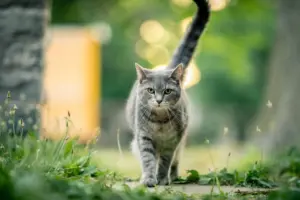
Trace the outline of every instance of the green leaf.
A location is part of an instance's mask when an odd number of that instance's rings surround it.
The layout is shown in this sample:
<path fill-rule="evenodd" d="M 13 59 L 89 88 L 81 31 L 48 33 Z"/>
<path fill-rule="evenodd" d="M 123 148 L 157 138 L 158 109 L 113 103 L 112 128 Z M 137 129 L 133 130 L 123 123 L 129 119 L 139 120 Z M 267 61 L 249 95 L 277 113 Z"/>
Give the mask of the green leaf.
<path fill-rule="evenodd" d="M 97 174 L 98 170 L 96 166 L 89 166 L 85 168 L 84 167 L 84 171 L 82 175 L 85 176 L 89 175 L 87 176 L 93 176 Z"/>
<path fill-rule="evenodd" d="M 201 177 L 199 181 L 199 184 L 202 185 L 208 185 L 212 183 L 213 181 L 214 180 L 210 177 Z"/>
<path fill-rule="evenodd" d="M 199 173 L 197 172 L 199 171 L 193 170 L 187 170 L 188 175 L 186 180 L 188 181 L 186 182 L 193 183 L 197 183 L 199 181 L 200 177 Z"/>
<path fill-rule="evenodd" d="M 76 164 L 80 167 L 87 167 L 88 166 L 90 162 L 90 157 L 91 159 L 90 155 L 82 157 L 76 161 Z"/>
<path fill-rule="evenodd" d="M 70 155 L 71 154 L 72 154 L 74 144 L 74 140 L 70 139 L 70 141 L 69 139 L 65 145 L 64 150 L 64 157 L 66 157 Z"/>

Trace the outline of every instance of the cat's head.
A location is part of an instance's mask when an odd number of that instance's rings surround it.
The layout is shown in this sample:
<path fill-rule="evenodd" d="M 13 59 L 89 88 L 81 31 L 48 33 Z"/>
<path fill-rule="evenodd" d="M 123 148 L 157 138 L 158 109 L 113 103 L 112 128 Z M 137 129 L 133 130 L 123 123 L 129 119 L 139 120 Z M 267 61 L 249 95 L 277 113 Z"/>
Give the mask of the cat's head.
<path fill-rule="evenodd" d="M 138 89 L 139 100 L 142 105 L 150 107 L 154 109 L 161 109 L 168 108 L 173 106 L 177 103 L 181 96 L 182 90 L 182 85 L 184 74 L 184 69 L 182 64 L 180 64 L 174 69 L 169 69 L 165 68 L 161 69 L 146 69 L 142 67 L 136 63 L 135 65 L 136 67 L 138 83 L 139 83 Z"/>

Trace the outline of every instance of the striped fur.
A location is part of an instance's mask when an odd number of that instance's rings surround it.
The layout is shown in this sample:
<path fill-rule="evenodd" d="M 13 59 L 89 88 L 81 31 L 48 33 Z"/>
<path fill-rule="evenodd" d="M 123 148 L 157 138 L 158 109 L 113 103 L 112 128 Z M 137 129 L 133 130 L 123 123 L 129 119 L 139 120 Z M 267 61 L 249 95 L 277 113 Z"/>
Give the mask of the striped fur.
<path fill-rule="evenodd" d="M 191 25 L 175 53 L 171 62 L 166 69 L 158 69 L 152 70 L 146 69 L 136 64 L 137 79 L 131 91 L 126 107 L 126 113 L 128 122 L 134 134 L 134 138 L 132 142 L 132 151 L 140 161 L 142 172 L 141 183 L 149 187 L 159 184 L 164 185 L 168 184 L 178 176 L 178 167 L 180 152 L 184 145 L 186 136 L 186 131 L 188 123 L 187 98 L 182 86 L 185 68 L 188 64 L 192 56 L 198 40 L 204 28 L 209 16 L 209 8 L 206 0 L 194 0 L 198 6 L 198 10 Z"/>

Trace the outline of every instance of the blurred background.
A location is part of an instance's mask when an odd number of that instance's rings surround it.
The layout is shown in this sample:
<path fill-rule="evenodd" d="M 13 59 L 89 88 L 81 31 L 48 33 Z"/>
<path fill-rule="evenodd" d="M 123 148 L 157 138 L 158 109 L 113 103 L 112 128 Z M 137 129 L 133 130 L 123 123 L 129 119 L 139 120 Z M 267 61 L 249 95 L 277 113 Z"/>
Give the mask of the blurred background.
<path fill-rule="evenodd" d="M 211 0 L 212 10 L 211 20 L 200 42 L 194 57 L 189 67 L 192 68 L 189 78 L 189 85 L 188 92 L 191 102 L 192 120 L 188 145 L 200 145 L 207 139 L 213 141 L 223 140 L 224 128 L 228 130 L 228 138 L 235 140 L 242 141 L 246 140 L 246 130 L 258 109 L 262 102 L 263 88 L 269 55 L 274 38 L 275 14 L 274 4 L 270 1 L 256 0 L 252 1 L 242 0 Z M 123 110 L 128 95 L 136 76 L 134 65 L 135 61 L 147 68 L 153 68 L 157 66 L 167 64 L 191 20 L 196 8 L 192 0 L 168 0 L 162 1 L 154 0 L 149 2 L 137 0 L 125 1 L 92 1 L 80 0 L 72 1 L 52 0 L 52 25 L 59 25 L 94 26 L 96 32 L 99 36 L 100 49 L 99 54 L 101 58 L 100 66 L 102 72 L 100 85 L 101 89 L 101 137 L 100 142 L 101 146 L 115 146 L 117 135 L 119 129 L 122 146 L 127 146 L 131 138 L 125 122 Z"/>
<path fill-rule="evenodd" d="M 182 163 L 182 173 L 187 169 L 194 168 L 203 173 L 214 167 L 234 167 L 263 158 L 264 154 L 270 155 L 273 149 L 280 150 L 292 145 L 299 145 L 300 107 L 297 96 L 300 92 L 298 88 L 300 84 L 300 37 L 299 14 L 300 4 L 298 0 L 210 0 L 212 11 L 210 21 L 205 32 L 200 41 L 190 66 L 186 86 L 191 104 L 191 121 L 187 146 Z M 191 20 L 196 8 L 192 0 L 154 0 L 150 1 L 132 0 L 125 1 L 119 0 L 53 0 L 50 4 L 49 26 L 45 34 L 46 39 L 43 101 L 49 107 L 42 110 L 42 127 L 49 134 L 56 131 L 57 126 L 65 128 L 64 118 L 67 114 L 78 133 L 83 132 L 87 140 L 93 134 L 101 133 L 96 146 L 99 148 L 99 159 L 104 165 L 132 176 L 139 175 L 139 164 L 129 152 L 129 144 L 132 136 L 125 120 L 124 107 L 136 75 L 134 64 L 136 62 L 147 68 L 152 68 L 167 64 Z M 232 163 L 228 166 L 229 156 Z"/>

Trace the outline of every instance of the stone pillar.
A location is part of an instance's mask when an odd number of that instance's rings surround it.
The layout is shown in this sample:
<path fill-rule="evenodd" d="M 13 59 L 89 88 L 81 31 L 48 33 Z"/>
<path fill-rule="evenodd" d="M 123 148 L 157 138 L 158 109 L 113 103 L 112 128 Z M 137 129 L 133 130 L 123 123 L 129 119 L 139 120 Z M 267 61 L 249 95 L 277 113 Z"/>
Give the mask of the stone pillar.
<path fill-rule="evenodd" d="M 6 132 L 12 131 L 18 132 L 16 125 L 12 126 L 12 121 L 16 122 L 22 118 L 23 120 L 22 128 L 24 132 L 34 127 L 38 127 L 37 113 L 35 107 L 40 102 L 42 83 L 42 77 L 44 65 L 44 57 L 43 53 L 45 28 L 47 23 L 46 0 L 0 0 L 0 104 L 2 108 L 0 111 L 0 131 L 4 129 L 4 123 L 11 122 L 7 125 Z M 10 99 L 9 104 L 3 105 L 5 99 L 9 90 L 10 92 Z M 14 112 L 9 112 L 15 103 L 18 109 Z"/>

